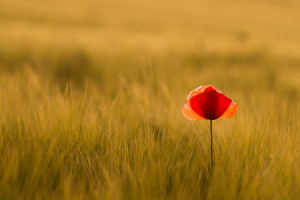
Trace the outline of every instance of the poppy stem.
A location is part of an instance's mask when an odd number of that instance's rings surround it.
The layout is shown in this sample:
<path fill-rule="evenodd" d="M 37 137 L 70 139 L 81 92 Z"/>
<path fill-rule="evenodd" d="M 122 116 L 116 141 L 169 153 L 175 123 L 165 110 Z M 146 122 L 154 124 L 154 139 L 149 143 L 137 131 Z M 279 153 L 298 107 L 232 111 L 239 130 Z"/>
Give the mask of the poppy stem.
<path fill-rule="evenodd" d="M 211 162 L 212 172 L 214 167 L 213 154 L 213 140 L 212 125 L 212 120 L 210 120 L 210 125 L 211 139 Z"/>

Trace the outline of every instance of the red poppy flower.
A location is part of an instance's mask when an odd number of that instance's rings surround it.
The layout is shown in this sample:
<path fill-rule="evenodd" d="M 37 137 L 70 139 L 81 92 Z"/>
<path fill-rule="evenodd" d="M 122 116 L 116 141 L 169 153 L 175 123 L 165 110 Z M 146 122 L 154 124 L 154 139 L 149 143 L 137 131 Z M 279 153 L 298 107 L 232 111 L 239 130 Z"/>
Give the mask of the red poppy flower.
<path fill-rule="evenodd" d="M 191 92 L 188 96 L 185 104 L 183 105 L 182 110 L 183 114 L 187 119 L 192 120 L 212 120 L 220 118 L 229 118 L 233 117 L 237 110 L 237 104 L 223 94 L 217 89 L 210 85 L 205 85 L 197 88 Z"/>

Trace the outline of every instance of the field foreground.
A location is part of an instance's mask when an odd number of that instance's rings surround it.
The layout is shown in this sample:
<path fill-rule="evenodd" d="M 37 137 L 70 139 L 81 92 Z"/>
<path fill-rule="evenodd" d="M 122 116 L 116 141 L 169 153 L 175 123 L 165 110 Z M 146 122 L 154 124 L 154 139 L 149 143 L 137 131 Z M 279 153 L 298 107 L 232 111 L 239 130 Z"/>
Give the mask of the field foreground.
<path fill-rule="evenodd" d="M 0 1 L 0 158 L 0 199 L 279 199 L 300 199 L 300 102 L 300 26 L 292 22 L 300 16 L 300 4 L 293 1 L 189 1 L 185 3 L 127 1 L 30 1 L 21 3 L 14 1 Z M 213 122 L 214 131 L 215 170 L 210 174 L 210 144 L 209 121 L 193 122 L 182 117 L 181 108 L 190 90 L 205 84 L 212 84 L 238 104 L 238 113 L 231 119 L 220 119 Z"/>

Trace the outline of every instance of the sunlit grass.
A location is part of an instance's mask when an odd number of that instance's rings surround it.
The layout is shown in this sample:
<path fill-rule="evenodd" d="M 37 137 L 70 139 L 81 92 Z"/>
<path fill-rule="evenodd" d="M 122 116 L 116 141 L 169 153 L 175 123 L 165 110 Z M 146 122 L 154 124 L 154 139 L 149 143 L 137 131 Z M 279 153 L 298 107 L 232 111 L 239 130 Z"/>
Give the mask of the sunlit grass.
<path fill-rule="evenodd" d="M 257 89 L 247 85 L 241 87 L 224 85 L 223 91 L 230 94 L 239 106 L 237 115 L 232 120 L 219 120 L 215 122 L 215 169 L 213 177 L 209 172 L 210 162 L 209 123 L 187 121 L 181 116 L 180 108 L 188 91 L 196 85 L 182 82 L 193 75 L 180 68 L 180 75 L 166 67 L 157 72 L 149 70 L 127 69 L 128 76 L 120 77 L 118 89 L 114 94 L 106 95 L 98 84 L 93 82 L 86 82 L 83 87 L 76 87 L 75 83 L 63 87 L 29 69 L 14 73 L 1 75 L 1 153 L 2 162 L 0 169 L 2 175 L 1 184 L 1 197 L 6 199 L 17 198 L 61 198 L 140 199 L 225 198 L 231 199 L 276 198 L 296 198 L 299 194 L 299 124 L 298 115 L 300 111 L 298 101 L 281 91 L 288 88 L 281 88 L 275 82 L 275 89 L 271 89 L 263 78 Z M 202 70 L 206 77 L 222 87 L 223 84 L 213 78 L 223 67 Z M 242 85 L 244 80 L 240 77 L 236 83 Z M 162 74 L 160 79 L 155 78 L 155 73 Z M 171 78 L 167 72 L 172 72 L 176 77 Z M 135 79 L 128 75 L 134 73 Z"/>

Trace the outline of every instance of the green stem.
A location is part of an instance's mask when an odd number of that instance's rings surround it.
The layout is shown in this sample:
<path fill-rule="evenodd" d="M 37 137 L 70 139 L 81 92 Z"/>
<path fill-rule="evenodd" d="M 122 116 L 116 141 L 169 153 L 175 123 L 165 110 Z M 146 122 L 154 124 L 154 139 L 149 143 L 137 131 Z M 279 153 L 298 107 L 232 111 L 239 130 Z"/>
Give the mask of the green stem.
<path fill-rule="evenodd" d="M 210 120 L 210 124 L 211 138 L 211 162 L 212 172 L 214 167 L 213 154 L 213 141 L 212 126 L 212 120 Z"/>

